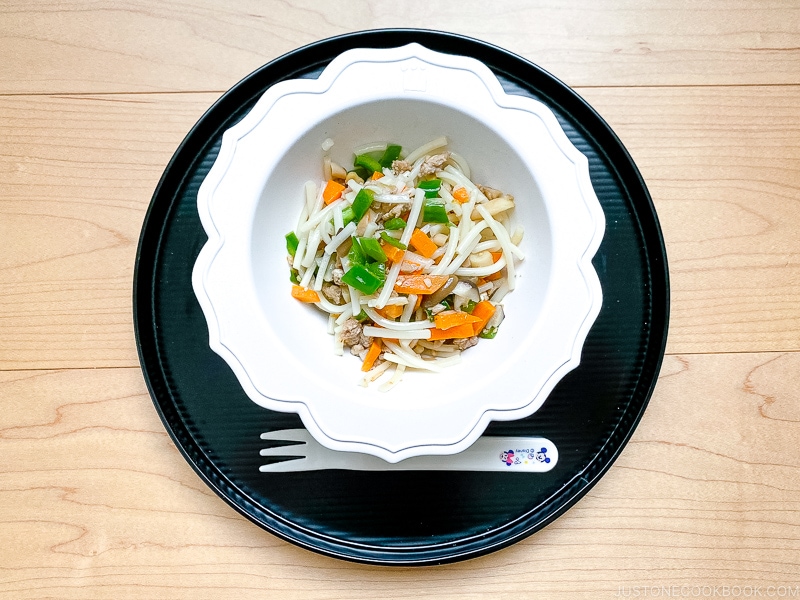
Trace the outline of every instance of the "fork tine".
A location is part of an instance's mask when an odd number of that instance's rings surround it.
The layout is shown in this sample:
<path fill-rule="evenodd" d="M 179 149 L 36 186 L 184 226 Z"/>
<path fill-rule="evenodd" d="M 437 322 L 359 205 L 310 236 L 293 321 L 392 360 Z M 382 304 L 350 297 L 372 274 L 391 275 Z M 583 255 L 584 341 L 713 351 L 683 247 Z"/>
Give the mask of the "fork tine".
<path fill-rule="evenodd" d="M 283 430 L 276 430 L 264 433 L 261 434 L 260 438 L 264 440 L 279 441 L 309 442 L 310 435 L 306 429 L 285 429 Z"/>
<path fill-rule="evenodd" d="M 259 467 L 260 472 L 268 473 L 289 472 L 304 470 L 301 467 L 307 460 L 307 457 L 294 457 L 283 461 L 266 464 Z"/>
<path fill-rule="evenodd" d="M 301 442 L 301 443 L 290 445 L 284 445 L 273 447 L 260 449 L 260 455 L 267 457 L 279 457 L 283 456 L 288 457 L 292 457 L 305 458 L 307 453 L 304 451 L 306 444 Z"/>

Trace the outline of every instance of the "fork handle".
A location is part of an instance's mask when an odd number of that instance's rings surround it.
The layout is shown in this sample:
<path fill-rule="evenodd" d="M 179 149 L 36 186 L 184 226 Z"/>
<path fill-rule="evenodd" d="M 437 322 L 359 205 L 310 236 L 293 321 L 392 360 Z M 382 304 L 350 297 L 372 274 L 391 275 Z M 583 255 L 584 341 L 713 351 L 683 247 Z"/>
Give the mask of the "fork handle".
<path fill-rule="evenodd" d="M 481 437 L 470 447 L 458 454 L 448 455 L 413 457 L 397 463 L 391 464 L 369 455 L 370 463 L 377 463 L 374 470 L 419 470 L 529 472 L 544 473 L 554 468 L 558 460 L 558 452 L 556 447 L 549 439 L 541 438 Z"/>

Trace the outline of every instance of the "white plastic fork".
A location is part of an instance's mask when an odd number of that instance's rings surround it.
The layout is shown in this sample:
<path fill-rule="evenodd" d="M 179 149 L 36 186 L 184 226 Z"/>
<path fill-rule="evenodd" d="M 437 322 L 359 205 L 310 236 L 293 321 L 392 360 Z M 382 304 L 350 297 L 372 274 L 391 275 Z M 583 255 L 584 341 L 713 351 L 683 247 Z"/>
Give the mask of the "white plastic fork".
<path fill-rule="evenodd" d="M 389 463 L 375 456 L 358 453 L 334 451 L 322 446 L 304 429 L 274 430 L 260 435 L 261 439 L 278 442 L 294 442 L 294 444 L 261 449 L 260 456 L 276 458 L 286 457 L 284 461 L 261 465 L 259 471 L 270 473 L 335 469 L 369 471 L 406 471 L 410 470 L 443 471 L 488 471 L 542 473 L 553 469 L 558 460 L 558 450 L 549 439 L 538 437 L 481 437 L 471 446 L 458 454 L 412 457 L 397 463 Z"/>

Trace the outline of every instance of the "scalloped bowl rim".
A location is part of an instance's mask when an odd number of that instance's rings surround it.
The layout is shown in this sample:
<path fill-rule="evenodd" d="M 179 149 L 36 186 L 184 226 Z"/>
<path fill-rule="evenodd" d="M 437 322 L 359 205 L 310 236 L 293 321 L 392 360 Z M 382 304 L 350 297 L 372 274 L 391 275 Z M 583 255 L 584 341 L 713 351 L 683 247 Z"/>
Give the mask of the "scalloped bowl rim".
<path fill-rule="evenodd" d="M 604 234 L 606 219 L 591 185 L 587 158 L 570 142 L 550 108 L 531 98 L 506 94 L 495 75 L 484 64 L 472 58 L 435 52 L 417 44 L 387 49 L 354 49 L 337 56 L 316 79 L 285 80 L 268 89 L 244 118 L 224 133 L 219 154 L 197 193 L 197 209 L 208 238 L 196 261 L 192 277 L 193 288 L 209 327 L 209 346 L 229 364 L 249 398 L 266 409 L 297 413 L 310 433 L 322 444 L 334 450 L 369 453 L 390 462 L 425 454 L 452 454 L 464 450 L 478 438 L 492 420 L 513 420 L 526 417 L 537 411 L 560 379 L 579 365 L 583 344 L 602 304 L 602 291 L 592 261 Z M 522 119 L 535 119 L 550 138 L 542 140 L 558 149 L 565 169 L 572 169 L 575 180 L 566 181 L 575 191 L 564 208 L 547 195 L 542 198 L 545 210 L 566 211 L 585 226 L 570 248 L 558 247 L 558 256 L 569 268 L 570 285 L 582 284 L 585 294 L 568 323 L 571 339 L 560 340 L 564 352 L 539 374 L 537 389 L 527 390 L 514 402 L 488 400 L 468 416 L 444 411 L 449 405 L 437 413 L 442 430 L 416 435 L 409 429 L 402 438 L 387 441 L 363 434 L 370 422 L 334 423 L 333 409 L 318 407 L 320 395 L 339 392 L 312 382 L 302 394 L 289 389 L 285 370 L 300 367 L 296 356 L 274 356 L 282 364 L 263 370 L 253 355 L 265 350 L 257 335 L 272 331 L 255 303 L 233 298 L 229 271 L 247 259 L 243 253 L 251 240 L 241 230 L 252 226 L 265 186 L 277 166 L 279 158 L 267 159 L 264 172 L 253 176 L 244 192 L 246 207 L 223 203 L 246 176 L 233 181 L 237 170 L 244 172 L 253 159 L 243 150 L 251 136 L 281 129 L 278 115 L 289 97 L 295 103 L 321 104 L 305 126 L 306 131 L 347 109 L 378 102 L 417 101 L 446 107 L 449 103 L 428 86 L 403 83 L 399 92 L 391 83 L 364 91 L 342 91 L 348 78 L 362 70 L 413 70 L 420 65 L 430 73 L 467 85 L 474 81 L 476 96 L 486 96 L 476 106 L 462 105 L 454 109 L 469 112 L 505 140 L 515 135 L 509 128 Z M 449 430 L 441 415 L 450 413 L 460 425 Z M 297 140 L 289 139 L 276 149 L 276 158 Z M 243 312 L 254 330 L 263 327 L 261 332 L 244 331 Z M 250 282 L 240 292 L 257 296 Z M 548 296 L 546 308 L 552 316 L 554 298 Z M 370 412 L 363 403 L 350 406 Z M 348 396 L 338 398 L 347 406 Z M 547 178 L 538 173 L 537 183 Z M 564 212 L 559 227 L 564 228 Z"/>

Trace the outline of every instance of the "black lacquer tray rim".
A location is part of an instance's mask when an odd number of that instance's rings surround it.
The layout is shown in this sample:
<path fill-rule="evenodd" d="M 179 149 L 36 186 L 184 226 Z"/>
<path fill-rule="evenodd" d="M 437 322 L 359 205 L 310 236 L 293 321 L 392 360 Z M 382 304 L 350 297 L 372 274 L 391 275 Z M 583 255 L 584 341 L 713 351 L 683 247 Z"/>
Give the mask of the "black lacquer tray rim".
<path fill-rule="evenodd" d="M 420 29 L 381 29 L 355 32 L 318 41 L 282 55 L 248 75 L 219 98 L 194 125 L 179 146 L 162 174 L 145 216 L 137 249 L 133 283 L 133 313 L 137 350 L 146 385 L 162 423 L 180 452 L 205 483 L 240 514 L 280 538 L 321 554 L 362 563 L 405 566 L 443 564 L 483 555 L 513 544 L 539 530 L 563 514 L 590 490 L 612 465 L 636 429 L 654 390 L 666 347 L 669 309 L 669 281 L 664 240 L 652 200 L 642 177 L 619 138 L 594 109 L 568 86 L 530 61 L 497 46 L 458 34 Z M 491 70 L 512 80 L 525 81 L 519 72 L 524 69 L 551 84 L 550 95 L 537 88 L 537 93 L 552 98 L 553 92 L 565 96 L 583 116 L 570 115 L 580 122 L 594 120 L 595 140 L 606 155 L 613 154 L 618 158 L 611 163 L 619 179 L 639 192 L 639 210 L 644 210 L 650 220 L 644 228 L 640 218 L 637 224 L 645 239 L 650 269 L 659 273 L 650 283 L 659 296 L 661 323 L 649 323 L 651 337 L 640 382 L 634 390 L 640 394 L 639 407 L 623 427 L 621 422 L 587 466 L 553 496 L 568 497 L 539 519 L 525 514 L 501 528 L 469 539 L 470 544 L 435 544 L 428 547 L 390 547 L 347 542 L 306 530 L 255 504 L 214 464 L 179 417 L 170 413 L 171 393 L 161 364 L 152 313 L 155 269 L 159 248 L 175 196 L 167 203 L 163 199 L 167 189 L 178 190 L 201 152 L 222 131 L 213 124 L 218 113 L 249 105 L 266 89 L 259 82 L 265 79 L 275 82 L 326 64 L 341 52 L 358 47 L 389 47 L 402 45 L 416 42 L 438 51 L 472 56 L 487 63 Z M 650 379 L 642 389 L 641 379 Z M 146 265 L 148 278 L 141 277 Z M 295 69 L 286 69 L 293 63 L 298 63 Z"/>

